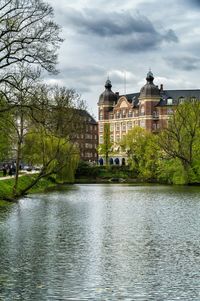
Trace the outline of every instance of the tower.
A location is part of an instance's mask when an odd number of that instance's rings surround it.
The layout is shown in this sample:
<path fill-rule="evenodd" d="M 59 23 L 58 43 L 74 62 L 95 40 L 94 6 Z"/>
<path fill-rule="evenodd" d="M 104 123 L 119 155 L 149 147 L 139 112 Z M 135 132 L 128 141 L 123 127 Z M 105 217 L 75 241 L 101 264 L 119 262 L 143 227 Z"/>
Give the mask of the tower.
<path fill-rule="evenodd" d="M 140 125 L 148 130 L 152 131 L 158 128 L 159 127 L 158 122 L 156 105 L 157 105 L 160 99 L 160 91 L 158 87 L 153 83 L 154 79 L 153 72 L 152 74 L 151 70 L 147 73 L 146 80 L 146 84 L 141 88 L 139 96 L 139 107 Z"/>
<path fill-rule="evenodd" d="M 113 109 L 113 108 L 117 102 L 118 96 L 111 90 L 112 86 L 111 82 L 108 78 L 105 84 L 105 90 L 99 97 L 98 107 L 99 115 L 99 121 L 103 120 L 107 120 L 110 118 L 109 114 Z"/>

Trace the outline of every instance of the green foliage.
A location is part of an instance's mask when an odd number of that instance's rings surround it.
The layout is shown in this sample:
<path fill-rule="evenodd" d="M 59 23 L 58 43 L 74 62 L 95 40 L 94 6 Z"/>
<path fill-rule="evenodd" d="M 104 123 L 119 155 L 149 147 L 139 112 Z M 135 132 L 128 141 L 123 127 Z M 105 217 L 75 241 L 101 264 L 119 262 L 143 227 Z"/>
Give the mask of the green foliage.
<path fill-rule="evenodd" d="M 93 178 L 93 179 L 97 177 L 98 177 L 99 171 L 99 167 L 97 166 L 91 166 L 88 162 L 82 161 L 80 161 L 77 168 L 75 176 L 75 178 Z"/>
<path fill-rule="evenodd" d="M 185 175 L 183 167 L 181 164 L 180 160 L 176 159 L 165 159 L 167 158 L 158 160 L 157 173 L 157 177 L 158 181 L 162 183 L 175 184 L 184 184 L 185 182 Z"/>
<path fill-rule="evenodd" d="M 131 169 L 137 177 L 147 180 L 156 178 L 157 161 L 158 159 L 160 150 L 158 146 L 157 140 L 157 136 L 150 133 L 140 127 L 135 127 L 129 131 L 127 135 L 122 139 L 121 144 L 123 150 L 127 152 L 128 157 L 128 161 Z"/>
<path fill-rule="evenodd" d="M 2 200 L 12 198 L 12 188 L 14 184 L 14 178 L 12 178 L 5 180 L 1 180 L 0 187 L 0 199 Z M 54 187 L 55 185 L 50 178 L 43 178 L 28 192 L 32 193 L 41 192 L 45 190 L 50 187 Z M 29 185 L 36 176 L 37 175 L 24 175 L 19 178 L 19 185 L 18 189 L 21 190 L 22 190 Z"/>
<path fill-rule="evenodd" d="M 128 166 L 116 166 L 112 165 L 108 167 L 109 166 L 91 166 L 89 163 L 81 161 L 78 166 L 76 173 L 76 179 L 82 179 L 91 180 L 93 181 L 97 179 L 101 179 L 120 178 L 126 179 L 132 177 L 132 172 L 130 171 Z"/>
<path fill-rule="evenodd" d="M 103 142 L 104 141 L 102 144 L 100 144 L 98 149 L 99 155 L 104 156 L 105 156 L 106 161 L 106 165 L 108 165 L 108 161 L 109 155 L 112 151 L 112 144 L 110 140 L 110 124 L 106 123 L 104 125 Z"/>
<path fill-rule="evenodd" d="M 45 174 L 56 174 L 57 180 L 61 182 L 73 182 L 75 170 L 77 166 L 79 159 L 79 154 L 75 146 L 74 146 L 68 141 L 66 139 L 57 137 L 51 134 L 47 134 L 44 130 L 40 128 L 27 134 L 25 138 L 23 150 L 23 156 L 27 163 L 31 165 L 38 165 L 45 170 Z"/>
<path fill-rule="evenodd" d="M 177 175 L 176 166 L 178 164 L 180 172 L 179 171 L 180 176 L 176 177 L 173 183 L 181 182 L 186 184 L 200 182 L 200 101 L 192 102 L 187 100 L 185 103 L 178 105 L 173 115 L 169 121 L 168 128 L 161 133 L 159 137 L 159 143 L 161 147 L 171 161 L 171 163 L 174 167 L 175 173 Z"/>

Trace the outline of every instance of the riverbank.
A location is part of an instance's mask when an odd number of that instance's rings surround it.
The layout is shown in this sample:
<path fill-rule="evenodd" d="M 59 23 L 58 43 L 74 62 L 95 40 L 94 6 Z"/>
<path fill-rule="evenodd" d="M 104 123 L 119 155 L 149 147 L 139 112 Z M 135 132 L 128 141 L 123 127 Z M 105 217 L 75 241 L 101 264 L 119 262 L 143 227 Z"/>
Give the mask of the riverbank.
<path fill-rule="evenodd" d="M 6 204 L 4 203 L 9 203 L 9 200 L 14 201 L 12 194 L 12 190 L 14 183 L 14 178 L 10 178 L 8 179 L 2 180 L 0 184 L 0 206 L 4 206 Z M 46 190 L 56 186 L 55 182 L 50 178 L 43 178 L 31 189 L 30 189 L 29 193 L 34 193 L 46 191 Z M 26 187 L 32 182 L 35 177 L 35 175 L 31 174 L 28 174 L 20 176 L 19 181 L 18 189 L 19 191 L 24 189 Z"/>

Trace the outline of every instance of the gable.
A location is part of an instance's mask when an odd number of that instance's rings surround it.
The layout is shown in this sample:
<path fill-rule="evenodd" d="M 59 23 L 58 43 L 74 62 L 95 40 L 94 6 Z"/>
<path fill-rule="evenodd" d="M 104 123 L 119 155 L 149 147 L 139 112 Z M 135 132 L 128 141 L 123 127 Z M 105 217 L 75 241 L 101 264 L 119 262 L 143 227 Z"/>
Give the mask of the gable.
<path fill-rule="evenodd" d="M 127 108 L 128 106 L 127 101 L 123 100 L 120 104 L 119 107 L 122 108 Z"/>

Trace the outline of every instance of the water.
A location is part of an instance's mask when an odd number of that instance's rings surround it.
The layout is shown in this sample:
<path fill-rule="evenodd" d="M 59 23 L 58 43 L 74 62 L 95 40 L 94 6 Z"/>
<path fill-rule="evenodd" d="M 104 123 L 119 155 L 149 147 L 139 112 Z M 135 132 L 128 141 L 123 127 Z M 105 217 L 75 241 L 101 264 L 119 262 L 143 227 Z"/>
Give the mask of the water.
<path fill-rule="evenodd" d="M 117 185 L 75 185 L 63 191 L 37 195 L 22 199 L 16 204 L 0 210 L 0 300 L 35 300 L 39 301 L 48 300 L 137 300 L 143 301 L 150 300 L 158 301 L 169 300 L 200 300 L 200 188 L 196 187 L 144 186 L 133 186 Z"/>

